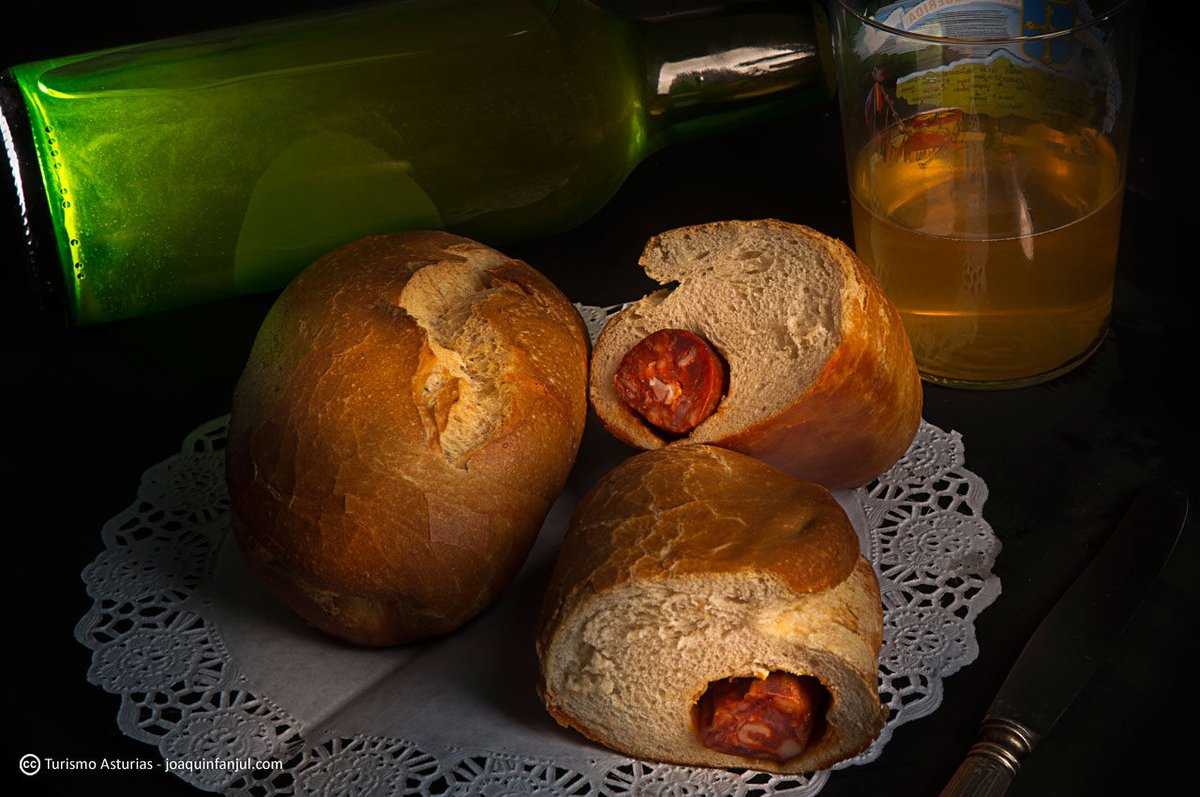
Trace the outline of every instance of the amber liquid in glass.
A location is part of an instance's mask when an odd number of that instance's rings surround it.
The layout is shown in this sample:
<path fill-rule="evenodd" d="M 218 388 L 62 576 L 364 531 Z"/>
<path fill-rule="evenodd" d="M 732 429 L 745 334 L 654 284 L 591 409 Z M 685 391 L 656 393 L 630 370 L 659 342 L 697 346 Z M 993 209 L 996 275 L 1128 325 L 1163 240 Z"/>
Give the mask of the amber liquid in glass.
<path fill-rule="evenodd" d="M 913 125 L 879 134 L 859 155 L 853 167 L 851 188 L 856 250 L 879 279 L 901 313 L 921 371 L 927 380 L 962 386 L 1010 386 L 1035 383 L 1063 373 L 1086 359 L 1103 340 L 1110 313 L 1121 209 L 1122 184 L 1118 157 L 1108 140 L 1090 128 L 1069 133 L 1011 117 L 999 121 L 979 117 L 928 126 L 917 134 Z"/>

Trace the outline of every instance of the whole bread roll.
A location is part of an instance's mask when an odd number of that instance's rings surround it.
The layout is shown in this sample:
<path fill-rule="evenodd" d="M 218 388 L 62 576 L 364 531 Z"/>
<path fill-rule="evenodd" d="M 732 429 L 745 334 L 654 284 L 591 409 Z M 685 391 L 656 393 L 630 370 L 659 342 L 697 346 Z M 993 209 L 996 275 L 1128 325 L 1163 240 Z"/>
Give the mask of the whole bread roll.
<path fill-rule="evenodd" d="M 395 644 L 451 631 L 488 606 L 517 573 L 577 454 L 586 413 L 587 332 L 575 307 L 548 279 L 527 265 L 468 239 L 440 232 L 413 232 L 364 238 L 318 259 L 285 289 L 265 319 L 234 393 L 226 457 L 233 529 L 248 562 L 286 603 L 314 626 L 351 642 L 375 646 Z"/>
<path fill-rule="evenodd" d="M 547 590 L 536 646 L 542 668 L 539 692 L 551 716 L 595 741 L 634 757 L 692 766 L 743 767 L 791 773 L 823 769 L 864 749 L 882 728 L 885 717 L 876 686 L 883 617 L 878 585 L 872 566 L 860 555 L 856 533 L 842 509 L 824 488 L 789 476 L 745 455 L 708 445 L 685 443 L 638 454 L 609 473 L 583 498 L 572 520 Z M 812 682 L 821 696 L 811 734 L 802 747 L 774 757 L 715 749 L 705 742 L 707 695 L 738 681 L 766 683 L 778 675 Z M 761 736 L 761 726 L 774 720 L 764 714 L 742 729 Z"/>
<path fill-rule="evenodd" d="M 920 422 L 922 391 L 912 351 L 897 312 L 869 271 L 845 244 L 806 227 L 774 220 L 718 222 L 668 231 L 648 241 L 640 261 L 647 274 L 668 288 L 653 292 L 612 318 L 595 343 L 590 372 L 590 399 L 599 418 L 616 437 L 637 448 L 654 449 L 679 439 L 718 445 L 752 455 L 784 471 L 833 489 L 861 486 L 889 468 L 908 449 Z M 712 413 L 687 432 L 658 429 L 620 398 L 614 383 L 629 353 L 646 337 L 662 329 L 690 332 L 710 343 L 728 367 L 727 390 Z M 675 398 L 680 391 L 673 384 L 653 386 Z"/>

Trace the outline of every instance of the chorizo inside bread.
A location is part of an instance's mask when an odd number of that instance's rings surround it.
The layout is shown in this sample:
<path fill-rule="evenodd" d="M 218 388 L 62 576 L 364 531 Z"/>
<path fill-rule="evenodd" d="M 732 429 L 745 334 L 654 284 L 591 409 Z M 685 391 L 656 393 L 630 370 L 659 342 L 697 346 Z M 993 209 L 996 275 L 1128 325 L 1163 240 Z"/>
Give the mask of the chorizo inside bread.
<path fill-rule="evenodd" d="M 679 764 L 801 772 L 825 768 L 863 750 L 881 730 L 885 716 L 876 688 L 883 613 L 874 569 L 860 554 L 857 536 L 843 510 L 823 487 L 796 479 L 747 456 L 713 446 L 685 443 L 638 454 L 609 473 L 583 498 L 574 515 L 547 590 L 537 645 L 541 667 L 540 694 L 551 716 L 594 740 L 631 756 Z"/>
<path fill-rule="evenodd" d="M 450 631 L 485 608 L 517 573 L 577 454 L 586 413 L 587 332 L 575 307 L 539 272 L 481 244 L 447 233 L 415 232 L 365 238 L 332 252 L 309 267 L 281 295 L 264 321 L 234 395 L 227 451 L 227 474 L 235 536 L 249 562 L 293 609 L 319 629 L 360 644 L 389 645 Z"/>
<path fill-rule="evenodd" d="M 898 314 L 875 280 L 847 245 L 804 226 L 772 220 L 719 222 L 669 231 L 648 241 L 640 262 L 648 274 L 666 287 L 643 298 L 611 319 L 596 342 L 591 366 L 590 397 L 599 419 L 621 440 L 640 449 L 653 449 L 680 439 L 715 444 L 747 453 L 792 474 L 833 489 L 861 486 L 887 469 L 906 451 L 919 426 L 922 394 L 914 358 Z M 711 346 L 716 355 L 680 346 L 685 334 L 694 334 Z M 727 384 L 712 375 L 719 366 L 727 370 Z M 663 424 L 661 418 L 686 419 L 679 425 Z"/>

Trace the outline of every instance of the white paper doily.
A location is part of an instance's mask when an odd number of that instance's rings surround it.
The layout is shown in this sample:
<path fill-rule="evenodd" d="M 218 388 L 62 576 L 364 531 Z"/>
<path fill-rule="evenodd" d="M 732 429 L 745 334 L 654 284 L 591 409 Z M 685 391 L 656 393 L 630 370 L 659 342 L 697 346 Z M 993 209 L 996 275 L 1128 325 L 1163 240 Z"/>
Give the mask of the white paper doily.
<path fill-rule="evenodd" d="M 631 760 L 611 753 L 554 724 L 535 702 L 531 614 L 577 495 L 564 494 L 549 515 L 524 571 L 497 605 L 464 629 L 440 640 L 387 651 L 356 650 L 309 630 L 269 595 L 243 564 L 229 532 L 223 461 L 228 416 L 204 424 L 187 437 L 180 452 L 144 472 L 135 502 L 101 529 L 105 549 L 81 574 L 94 605 L 76 626 L 76 638 L 93 651 L 89 681 L 122 698 L 117 720 L 123 733 L 156 746 L 178 776 L 200 788 L 235 795 L 537 795 L 547 797 L 757 797 L 770 794 L 811 797 L 821 791 L 831 772 L 792 777 L 737 770 L 692 769 Z M 834 769 L 876 760 L 896 726 L 930 714 L 940 705 L 942 680 L 977 657 L 974 620 L 1001 592 L 991 568 L 1001 546 L 981 514 L 988 492 L 983 480 L 965 468 L 961 436 L 924 422 L 907 455 L 868 487 L 838 493 L 879 576 L 884 610 L 884 634 L 879 673 L 881 698 L 890 710 L 886 727 L 866 752 Z M 594 334 L 616 308 L 580 307 Z"/>

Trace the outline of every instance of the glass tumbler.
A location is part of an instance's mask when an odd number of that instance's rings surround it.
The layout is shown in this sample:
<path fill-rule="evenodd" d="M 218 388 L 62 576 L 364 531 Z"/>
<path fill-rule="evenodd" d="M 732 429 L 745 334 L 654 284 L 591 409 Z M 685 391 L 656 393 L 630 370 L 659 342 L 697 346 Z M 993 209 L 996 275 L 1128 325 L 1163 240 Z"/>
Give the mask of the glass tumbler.
<path fill-rule="evenodd" d="M 903 319 L 921 372 L 927 381 L 965 388 L 1017 387 L 1050 380 L 1084 362 L 1102 343 L 1110 319 L 1141 13 L 1138 0 L 908 0 L 888 3 L 836 0 L 832 5 L 840 101 L 849 176 L 855 247 L 894 301 Z"/>

